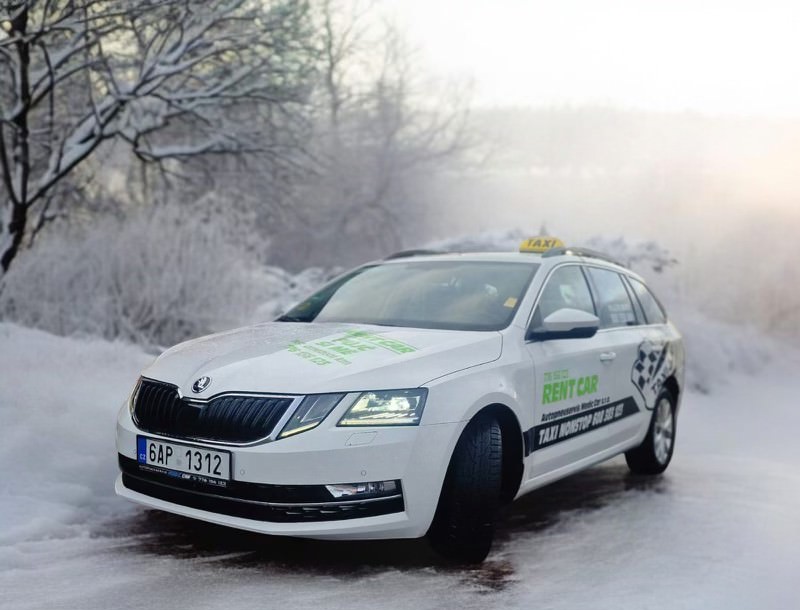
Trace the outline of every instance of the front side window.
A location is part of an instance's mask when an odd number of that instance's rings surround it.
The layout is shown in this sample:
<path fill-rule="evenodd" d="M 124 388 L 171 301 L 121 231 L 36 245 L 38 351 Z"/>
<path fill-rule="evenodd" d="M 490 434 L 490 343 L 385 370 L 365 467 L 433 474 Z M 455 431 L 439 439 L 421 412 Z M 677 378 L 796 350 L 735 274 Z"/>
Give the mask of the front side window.
<path fill-rule="evenodd" d="M 648 324 L 662 324 L 666 322 L 666 317 L 661 307 L 655 298 L 649 290 L 644 284 L 633 278 L 629 277 L 630 283 L 641 305 Z"/>
<path fill-rule="evenodd" d="M 356 270 L 325 287 L 285 314 L 278 320 L 297 322 L 343 322 L 406 327 L 463 330 L 499 330 L 509 325 L 539 265 L 535 263 L 480 261 L 407 261 L 366 266 Z"/>
<path fill-rule="evenodd" d="M 636 325 L 637 321 L 632 302 L 621 276 L 615 271 L 589 266 L 588 271 L 597 293 L 596 297 L 598 313 L 601 328 L 610 328 L 624 326 Z"/>
<path fill-rule="evenodd" d="M 580 268 L 576 264 L 558 268 L 553 272 L 542 292 L 534 314 L 531 326 L 534 329 L 541 327 L 543 320 L 552 313 L 563 308 L 577 309 L 595 315 L 595 310 L 591 294 L 584 275 Z"/>

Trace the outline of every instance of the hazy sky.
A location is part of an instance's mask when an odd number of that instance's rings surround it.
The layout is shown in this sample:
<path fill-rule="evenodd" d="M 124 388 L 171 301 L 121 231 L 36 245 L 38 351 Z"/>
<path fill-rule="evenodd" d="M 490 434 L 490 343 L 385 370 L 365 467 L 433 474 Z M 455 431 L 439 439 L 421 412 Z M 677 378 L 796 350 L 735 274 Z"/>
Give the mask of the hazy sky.
<path fill-rule="evenodd" d="M 595 102 L 664 110 L 696 110 L 713 113 L 800 116 L 800 0 L 548 0 L 382 0 L 388 10 L 394 14 L 437 75 L 473 78 L 475 101 L 481 105 L 515 105 Z"/>

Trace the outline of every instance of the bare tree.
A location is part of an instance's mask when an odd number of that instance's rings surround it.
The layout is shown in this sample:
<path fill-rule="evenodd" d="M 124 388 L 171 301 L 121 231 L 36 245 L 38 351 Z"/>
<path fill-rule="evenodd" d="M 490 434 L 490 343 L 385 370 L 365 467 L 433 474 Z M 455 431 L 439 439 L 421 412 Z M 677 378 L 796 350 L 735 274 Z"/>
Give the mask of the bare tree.
<path fill-rule="evenodd" d="M 445 88 L 426 79 L 414 54 L 394 24 L 380 19 L 379 7 L 371 0 L 319 0 L 313 5 L 320 50 L 317 72 L 317 86 L 313 94 L 314 130 L 311 148 L 316 164 L 298 187 L 299 203 L 291 209 L 296 215 L 275 240 L 275 254 L 282 263 L 298 266 L 332 260 L 339 264 L 351 263 L 402 246 L 405 238 L 424 221 L 420 218 L 425 181 L 467 149 L 468 96 L 463 86 Z M 293 251 L 291 244 L 307 243 L 302 252 Z M 312 245 L 306 237 L 300 232 L 313 232 Z"/>
<path fill-rule="evenodd" d="M 281 157 L 284 143 L 273 135 L 290 122 L 294 105 L 306 99 L 309 70 L 308 7 L 298 0 L 50 0 L 6 0 L 0 7 L 0 185 L 0 277 L 7 272 L 27 234 L 35 234 L 62 210 L 62 197 L 54 197 L 57 187 L 105 141 L 117 138 L 129 143 L 137 157 L 148 162 L 193 158 L 204 155 L 256 153 Z"/>

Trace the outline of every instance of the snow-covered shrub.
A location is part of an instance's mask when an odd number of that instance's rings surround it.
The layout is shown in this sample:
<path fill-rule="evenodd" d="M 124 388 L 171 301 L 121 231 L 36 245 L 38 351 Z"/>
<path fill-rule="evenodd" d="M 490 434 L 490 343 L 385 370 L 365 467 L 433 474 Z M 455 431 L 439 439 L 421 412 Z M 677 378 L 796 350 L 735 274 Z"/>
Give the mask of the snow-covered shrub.
<path fill-rule="evenodd" d="M 679 307 L 670 311 L 670 317 L 683 335 L 687 358 L 686 381 L 690 389 L 704 393 L 711 393 L 729 384 L 731 379 L 747 375 L 757 376 L 778 364 L 787 364 L 790 360 L 797 361 L 798 355 L 795 350 L 766 335 L 753 326 L 728 323 L 713 319 L 693 308 Z M 782 361 L 776 362 L 775 355 L 783 353 Z"/>
<path fill-rule="evenodd" d="M 632 269 L 660 273 L 665 269 L 678 263 L 665 248 L 653 240 L 638 240 L 621 237 L 594 236 L 580 243 L 566 245 L 586 247 L 604 253 Z M 505 231 L 491 231 L 441 240 L 427 244 L 426 248 L 452 252 L 505 251 L 512 252 L 517 250 L 521 242 L 538 233 L 519 229 L 513 229 Z M 546 234 L 546 230 L 540 232 Z"/>
<path fill-rule="evenodd" d="M 622 237 L 594 236 L 586 241 L 585 246 L 594 250 L 605 253 L 624 265 L 634 270 L 644 273 L 660 273 L 678 263 L 668 250 L 657 242 L 650 240 L 643 240 L 629 239 Z"/>
<path fill-rule="evenodd" d="M 271 290 L 278 291 L 285 282 L 275 282 L 257 266 L 256 258 L 246 246 L 246 227 L 239 227 L 240 240 L 236 238 L 237 226 L 223 226 L 225 217 L 207 215 L 173 206 L 163 206 L 148 210 L 121 221 L 111 218 L 101 220 L 89 229 L 49 235 L 31 252 L 21 256 L 12 269 L 0 294 L 0 317 L 62 335 L 80 333 L 130 341 L 151 346 L 166 345 L 222 328 L 233 326 L 246 319 Z"/>
<path fill-rule="evenodd" d="M 535 234 L 521 229 L 510 229 L 506 231 L 488 231 L 476 234 L 459 236 L 432 242 L 422 247 L 429 249 L 451 252 L 489 252 L 516 251 L 522 241 Z"/>

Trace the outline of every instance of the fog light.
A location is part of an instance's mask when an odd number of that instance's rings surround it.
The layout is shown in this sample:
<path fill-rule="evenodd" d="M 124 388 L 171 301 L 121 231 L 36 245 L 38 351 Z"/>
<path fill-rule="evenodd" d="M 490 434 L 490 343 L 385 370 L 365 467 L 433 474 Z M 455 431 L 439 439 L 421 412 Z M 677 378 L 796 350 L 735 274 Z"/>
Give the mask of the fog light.
<path fill-rule="evenodd" d="M 392 495 L 397 495 L 399 488 L 399 482 L 394 480 L 387 481 L 360 483 L 329 485 L 324 486 L 335 499 L 352 497 L 354 499 Z"/>

